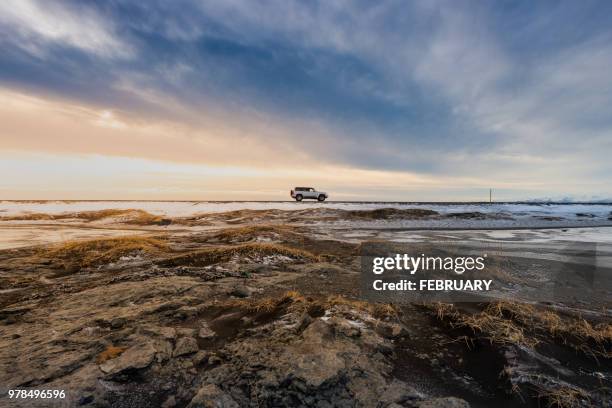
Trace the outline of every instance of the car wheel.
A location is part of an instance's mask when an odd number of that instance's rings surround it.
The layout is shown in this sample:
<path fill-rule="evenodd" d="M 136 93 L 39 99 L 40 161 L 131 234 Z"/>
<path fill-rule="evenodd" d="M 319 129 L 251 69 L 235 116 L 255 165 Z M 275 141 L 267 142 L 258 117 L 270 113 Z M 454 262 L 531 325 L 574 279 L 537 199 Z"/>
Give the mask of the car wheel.
<path fill-rule="evenodd" d="M 296 201 L 302 201 L 303 197 L 301 194 L 299 194 L 295 196 Z"/>
<path fill-rule="evenodd" d="M 319 195 L 318 197 L 318 201 L 323 202 L 325 200 L 325 196 L 323 195 Z"/>

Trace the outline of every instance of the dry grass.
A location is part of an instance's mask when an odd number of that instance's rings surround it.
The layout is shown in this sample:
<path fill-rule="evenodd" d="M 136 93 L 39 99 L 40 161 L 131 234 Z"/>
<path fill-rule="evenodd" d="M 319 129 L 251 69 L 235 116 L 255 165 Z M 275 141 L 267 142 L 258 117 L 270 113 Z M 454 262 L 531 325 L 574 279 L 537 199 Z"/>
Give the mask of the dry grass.
<path fill-rule="evenodd" d="M 307 251 L 288 247 L 280 244 L 264 243 L 247 243 L 233 246 L 227 246 L 215 248 L 209 248 L 192 252 L 167 259 L 161 262 L 160 265 L 169 267 L 176 266 L 205 266 L 228 261 L 235 257 L 243 259 L 248 257 L 257 258 L 261 258 L 266 256 L 281 255 L 296 259 L 312 261 L 318 261 L 318 257 Z"/>
<path fill-rule="evenodd" d="M 295 303 L 300 302 L 305 302 L 306 298 L 300 293 L 299 292 L 294 290 L 290 290 L 290 291 L 285 292 L 281 298 L 280 302 L 282 303 L 287 302 L 291 302 Z"/>
<path fill-rule="evenodd" d="M 107 361 L 115 358 L 122 354 L 122 353 L 128 348 L 124 347 L 109 346 L 107 349 L 102 352 L 97 356 L 96 361 L 97 364 L 101 364 Z"/>
<path fill-rule="evenodd" d="M 168 250 L 167 244 L 159 239 L 137 236 L 131 236 L 106 239 L 99 239 L 83 241 L 73 241 L 49 248 L 42 249 L 38 256 L 82 267 L 96 266 L 116 261 L 123 256 L 127 256 L 136 252 L 155 253 L 163 252 Z"/>
<path fill-rule="evenodd" d="M 440 302 L 429 304 L 423 305 L 428 308 L 433 310 L 439 320 L 445 320 L 449 319 L 453 320 L 457 318 L 458 312 L 453 304 L 444 303 Z"/>
<path fill-rule="evenodd" d="M 305 304 L 307 301 L 305 297 L 296 291 L 287 291 L 282 296 L 275 298 L 271 298 L 269 297 L 257 299 L 237 299 L 229 301 L 225 305 L 228 307 L 236 307 L 254 313 L 266 313 L 274 311 L 281 307 L 289 305 L 290 306 L 294 306 L 300 304 Z"/>
<path fill-rule="evenodd" d="M 140 209 L 103 209 L 105 210 L 88 211 L 57 214 L 34 213 L 11 216 L 0 217 L 1 221 L 26 221 L 49 220 L 56 220 L 77 219 L 89 222 L 96 221 L 112 217 L 126 217 L 121 221 L 127 224 L 140 225 L 153 225 L 158 224 L 164 219 L 160 216 L 156 216 Z"/>
<path fill-rule="evenodd" d="M 532 347 L 539 342 L 534 338 L 526 335 L 522 327 L 516 324 L 511 320 L 493 314 L 487 309 L 479 313 L 470 314 L 460 313 L 452 304 L 438 303 L 423 305 L 436 313 L 438 319 L 446 322 L 455 328 L 469 328 L 473 333 L 482 335 L 492 343 L 503 344 L 520 344 Z"/>
<path fill-rule="evenodd" d="M 530 347 L 534 347 L 538 342 L 538 340 L 526 334 L 523 328 L 513 322 L 513 321 L 491 315 L 485 312 L 471 315 L 461 315 L 454 325 L 458 327 L 466 327 L 470 329 L 475 333 L 481 333 L 493 343 L 502 344 L 521 344 Z"/>
<path fill-rule="evenodd" d="M 451 304 L 437 303 L 425 306 L 434 312 L 439 320 L 446 321 L 454 327 L 465 327 L 470 329 L 475 333 L 482 334 L 493 342 L 501 344 L 515 343 L 533 347 L 542 339 L 556 339 L 578 351 L 596 358 L 598 357 L 611 358 L 610 348 L 612 343 L 612 325 L 605 323 L 595 325 L 581 318 L 562 317 L 553 311 L 543 308 L 539 308 L 529 304 L 505 301 L 488 304 L 482 312 L 473 314 L 461 313 Z"/>
<path fill-rule="evenodd" d="M 497 302 L 488 306 L 486 312 L 493 315 L 510 319 L 517 322 L 533 331 L 555 338 L 577 350 L 594 357 L 612 358 L 612 353 L 610 349 L 612 345 L 612 325 L 608 323 L 593 324 L 582 318 L 568 317 L 563 318 L 553 311 L 542 308 L 538 308 L 528 304 L 512 302 Z"/>
<path fill-rule="evenodd" d="M 537 391 L 537 398 L 544 400 L 548 408 L 568 408 L 581 407 L 585 405 L 591 406 L 591 399 L 589 394 L 583 390 L 567 386 L 562 386 L 551 389 L 541 388 Z"/>

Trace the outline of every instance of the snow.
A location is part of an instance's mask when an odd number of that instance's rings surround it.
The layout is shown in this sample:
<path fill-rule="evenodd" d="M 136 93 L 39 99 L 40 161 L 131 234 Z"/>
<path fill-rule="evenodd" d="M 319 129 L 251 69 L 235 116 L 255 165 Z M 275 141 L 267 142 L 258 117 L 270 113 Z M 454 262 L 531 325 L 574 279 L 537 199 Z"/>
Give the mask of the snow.
<path fill-rule="evenodd" d="M 389 239 L 400 242 L 413 242 L 428 241 L 433 233 L 436 240 L 476 240 L 493 242 L 526 241 L 533 243 L 543 243 L 555 241 L 612 243 L 612 204 L 444 204 L 410 203 L 304 202 L 197 202 L 159 201 L 44 201 L 38 202 L 0 201 L 0 217 L 32 213 L 60 214 L 107 209 L 141 209 L 153 214 L 170 217 L 191 217 L 205 214 L 247 209 L 256 210 L 274 209 L 285 210 L 321 209 L 368 210 L 383 208 L 405 209 L 410 208 L 431 209 L 443 214 L 465 212 L 504 214 L 509 217 L 470 218 L 438 217 L 418 219 L 359 219 L 317 220 L 315 214 L 308 224 L 333 239 L 339 238 L 353 242 L 377 238 Z M 5 221 L 0 223 L 0 249 L 10 248 L 80 239 L 133 235 L 136 231 L 128 226 L 114 225 L 117 219 L 97 221 L 96 228 L 81 228 L 68 220 L 54 221 Z M 200 231 L 215 227 L 205 226 L 179 226 L 183 233 L 188 230 Z M 152 233 L 156 228 L 166 230 L 173 227 L 148 226 Z M 593 214 L 595 217 L 578 217 L 576 213 Z M 264 242 L 274 237 L 261 236 L 257 239 Z M 540 218 L 536 217 L 561 217 L 561 220 Z"/>
<path fill-rule="evenodd" d="M 418 203 L 385 203 L 331 202 L 319 203 L 315 201 L 309 202 L 247 202 L 237 201 L 229 202 L 207 201 L 200 202 L 174 201 L 46 201 L 38 202 L 16 201 L 0 201 L 0 216 L 9 216 L 30 213 L 60 214 L 70 212 L 92 211 L 104 209 L 141 209 L 153 214 L 171 217 L 180 217 L 208 213 L 215 213 L 245 209 L 256 210 L 276 209 L 281 210 L 297 210 L 321 208 L 351 210 L 368 210 L 384 208 L 395 208 L 399 209 L 416 208 L 432 209 L 444 214 L 459 212 L 505 213 L 515 217 L 552 216 L 568 218 L 576 218 L 577 213 L 593 214 L 597 218 L 606 218 L 612 213 L 612 204 L 546 204 L 542 203 L 526 204 L 501 203 L 487 204 L 440 204 Z"/>

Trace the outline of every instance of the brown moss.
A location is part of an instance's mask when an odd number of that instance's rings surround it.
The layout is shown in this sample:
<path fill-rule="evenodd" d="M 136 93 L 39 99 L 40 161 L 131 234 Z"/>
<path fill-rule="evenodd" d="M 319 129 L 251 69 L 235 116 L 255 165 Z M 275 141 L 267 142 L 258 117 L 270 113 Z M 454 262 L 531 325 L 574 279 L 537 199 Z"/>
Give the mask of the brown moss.
<path fill-rule="evenodd" d="M 127 348 L 125 347 L 108 346 L 106 349 L 97 356 L 96 361 L 97 364 L 101 364 L 107 361 L 115 358 L 122 354 Z"/>

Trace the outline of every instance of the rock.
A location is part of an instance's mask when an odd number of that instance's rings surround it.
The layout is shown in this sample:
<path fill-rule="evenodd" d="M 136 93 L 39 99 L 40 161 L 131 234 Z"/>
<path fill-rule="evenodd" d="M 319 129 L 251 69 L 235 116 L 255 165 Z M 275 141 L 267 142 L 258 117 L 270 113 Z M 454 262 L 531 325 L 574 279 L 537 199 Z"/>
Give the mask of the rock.
<path fill-rule="evenodd" d="M 395 403 L 400 404 L 417 401 L 422 399 L 423 395 L 414 388 L 402 381 L 394 379 L 385 389 L 382 393 L 380 401 L 385 406 L 390 406 Z"/>
<path fill-rule="evenodd" d="M 316 304 L 309 306 L 307 310 L 308 315 L 314 318 L 321 317 L 325 315 L 325 309 L 323 305 L 319 304 Z"/>
<path fill-rule="evenodd" d="M 303 341 L 301 345 L 304 352 L 294 358 L 288 372 L 292 377 L 302 379 L 308 387 L 318 388 L 327 381 L 331 381 L 339 376 L 341 371 L 345 368 L 344 360 L 339 356 L 338 350 L 333 350 L 326 347 L 327 342 L 325 338 L 332 337 L 333 333 L 330 327 L 325 323 L 318 319 L 309 325 L 303 332 Z M 317 352 L 306 352 L 306 350 L 317 350 Z"/>
<path fill-rule="evenodd" d="M 142 334 L 147 334 L 157 336 L 162 338 L 166 340 L 175 340 L 177 336 L 177 333 L 175 329 L 171 327 L 149 326 L 145 327 L 141 329 Z"/>
<path fill-rule="evenodd" d="M 344 318 L 335 316 L 329 319 L 329 323 L 334 327 L 336 333 L 341 334 L 348 337 L 358 337 L 361 335 L 361 331 L 360 326 L 356 322 L 350 321 Z"/>
<path fill-rule="evenodd" d="M 107 361 L 100 365 L 100 369 L 105 373 L 109 375 L 115 375 L 130 369 L 141 369 L 149 366 L 153 361 L 156 351 L 154 347 L 149 343 L 142 343 L 129 348 L 118 357 Z"/>
<path fill-rule="evenodd" d="M 396 323 L 381 323 L 376 326 L 376 332 L 382 336 L 386 338 L 392 338 L 405 337 L 409 334 L 404 327 L 400 324 Z"/>
<path fill-rule="evenodd" d="M 173 347 L 172 342 L 169 340 L 161 339 L 157 339 L 151 342 L 156 351 L 156 361 L 160 363 L 165 361 L 169 359 L 172 355 Z"/>
<path fill-rule="evenodd" d="M 429 400 L 421 401 L 415 405 L 419 408 L 470 408 L 469 403 L 462 399 L 454 397 L 448 397 L 444 398 L 437 398 Z"/>
<path fill-rule="evenodd" d="M 175 357 L 193 353 L 197 352 L 199 349 L 196 339 L 192 337 L 182 337 L 177 340 L 175 348 L 172 355 Z"/>
<path fill-rule="evenodd" d="M 206 324 L 204 324 L 204 326 L 200 328 L 199 332 L 198 333 L 198 337 L 202 338 L 203 339 L 208 339 L 212 338 L 216 336 L 216 333 Z"/>
<path fill-rule="evenodd" d="M 253 291 L 252 289 L 246 286 L 240 285 L 235 287 L 234 287 L 232 291 L 231 290 L 230 295 L 237 297 L 242 298 L 250 297 L 252 295 Z"/>
<path fill-rule="evenodd" d="M 194 356 L 192 359 L 194 366 L 197 366 L 207 362 L 208 360 L 209 355 L 210 354 L 205 351 L 198 351 Z"/>
<path fill-rule="evenodd" d="M 208 357 L 208 363 L 211 365 L 216 365 L 222 363 L 223 361 L 219 356 L 215 355 L 212 355 Z"/>
<path fill-rule="evenodd" d="M 90 394 L 88 394 L 80 397 L 77 404 L 80 406 L 88 405 L 94 401 L 94 396 Z"/>
<path fill-rule="evenodd" d="M 301 317 L 297 325 L 296 330 L 297 334 L 302 332 L 312 323 L 313 319 L 308 313 L 304 313 Z"/>
<path fill-rule="evenodd" d="M 208 384 L 201 387 L 188 405 L 187 408 L 238 408 L 239 406 L 234 399 L 224 392 L 217 386 L 213 384 Z"/>
<path fill-rule="evenodd" d="M 123 327 L 126 323 L 127 322 L 125 318 L 119 317 L 115 318 L 113 318 L 110 323 L 111 328 L 114 329 L 118 329 Z"/>
<path fill-rule="evenodd" d="M 172 395 L 168 397 L 161 406 L 163 408 L 172 408 L 176 406 L 176 400 L 174 396 L 175 395 Z"/>
<path fill-rule="evenodd" d="M 177 336 L 180 337 L 193 337 L 195 334 L 195 329 L 189 328 L 177 328 L 176 331 Z"/>
<path fill-rule="evenodd" d="M 91 336 L 89 337 L 95 336 L 99 336 L 103 331 L 101 327 L 97 326 L 92 326 L 90 327 L 85 327 L 80 331 L 86 336 Z"/>
<path fill-rule="evenodd" d="M 174 314 L 175 318 L 183 320 L 194 317 L 198 314 L 199 310 L 197 307 L 189 306 L 183 306 L 178 309 Z"/>
<path fill-rule="evenodd" d="M 4 324 L 9 325 L 17 323 L 18 320 L 17 320 L 16 316 L 10 315 L 4 319 Z"/>

